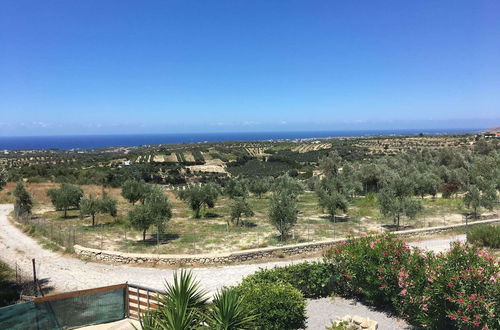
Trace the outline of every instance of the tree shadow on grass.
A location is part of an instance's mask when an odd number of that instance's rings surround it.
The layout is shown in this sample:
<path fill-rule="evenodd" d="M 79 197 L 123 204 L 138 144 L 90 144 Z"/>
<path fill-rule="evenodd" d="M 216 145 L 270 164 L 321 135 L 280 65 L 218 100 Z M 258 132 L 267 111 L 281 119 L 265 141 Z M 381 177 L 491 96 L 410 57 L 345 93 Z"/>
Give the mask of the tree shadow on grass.
<path fill-rule="evenodd" d="M 204 214 L 204 218 L 217 218 L 222 217 L 218 214 L 213 212 L 207 212 Z"/>
<path fill-rule="evenodd" d="M 94 231 L 102 229 L 112 228 L 117 227 L 124 224 L 123 223 L 122 221 L 113 221 L 109 222 L 98 223 L 94 226 L 92 226 L 91 222 L 89 223 L 87 223 L 81 227 L 83 231 Z"/>
<path fill-rule="evenodd" d="M 392 224 L 382 224 L 381 227 L 390 231 L 395 231 L 406 230 L 415 229 L 415 226 L 413 225 L 406 225 L 400 224 L 400 226 L 399 226 Z"/>
<path fill-rule="evenodd" d="M 349 216 L 335 216 L 335 222 L 333 218 L 327 215 L 324 215 L 319 217 L 325 220 L 328 220 L 329 222 L 334 223 L 347 222 L 353 218 Z"/>
<path fill-rule="evenodd" d="M 151 234 L 146 236 L 146 240 L 142 241 L 144 240 L 131 241 L 132 246 L 141 246 L 145 247 L 153 246 L 158 244 L 167 244 L 172 241 L 180 238 L 180 235 L 175 233 L 169 233 L 161 234 L 158 238 L 156 232 L 155 234 Z"/>
<path fill-rule="evenodd" d="M 251 228 L 257 227 L 258 226 L 255 222 L 248 220 L 246 220 L 242 222 L 242 227 Z"/>

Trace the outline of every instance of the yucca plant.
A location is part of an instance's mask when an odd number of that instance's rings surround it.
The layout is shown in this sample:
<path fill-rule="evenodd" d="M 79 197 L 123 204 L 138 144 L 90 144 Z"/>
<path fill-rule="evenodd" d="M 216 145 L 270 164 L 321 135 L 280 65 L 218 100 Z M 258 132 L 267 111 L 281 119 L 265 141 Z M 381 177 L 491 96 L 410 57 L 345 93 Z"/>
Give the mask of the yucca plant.
<path fill-rule="evenodd" d="M 244 306 L 242 297 L 238 294 L 234 288 L 223 288 L 214 295 L 213 303 L 209 312 L 206 324 L 207 323 L 210 329 L 223 330 L 236 330 L 249 329 L 253 327 L 256 314 Z"/>
<path fill-rule="evenodd" d="M 180 275 L 174 272 L 174 279 L 172 284 L 165 283 L 166 289 L 166 293 L 160 297 L 160 306 L 158 310 L 154 310 L 148 311 L 144 317 L 140 321 L 142 329 L 147 330 L 159 329 L 168 330 L 179 330 L 192 329 L 200 327 L 207 304 L 207 293 L 199 287 L 199 282 L 194 280 L 191 272 L 181 270 Z"/>

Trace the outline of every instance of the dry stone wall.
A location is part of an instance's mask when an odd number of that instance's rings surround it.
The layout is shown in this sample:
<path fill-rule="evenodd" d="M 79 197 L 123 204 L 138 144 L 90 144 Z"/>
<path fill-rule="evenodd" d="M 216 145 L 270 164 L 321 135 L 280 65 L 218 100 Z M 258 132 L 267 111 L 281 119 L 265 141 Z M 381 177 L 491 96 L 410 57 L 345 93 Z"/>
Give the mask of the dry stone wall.
<path fill-rule="evenodd" d="M 238 263 L 289 256 L 305 255 L 324 250 L 341 242 L 346 241 L 346 239 L 337 239 L 333 240 L 321 241 L 310 243 L 303 243 L 291 245 L 246 250 L 242 251 L 218 254 L 169 255 L 167 254 L 140 254 L 101 250 L 74 245 L 74 249 L 76 254 L 84 258 L 114 263 L 134 264 L 149 263 L 164 265 L 181 266 L 206 265 L 216 265 Z M 412 236 L 422 234 L 430 234 L 465 227 L 465 224 L 454 225 L 392 232 L 400 236 Z M 500 223 L 500 219 L 487 220 L 472 222 L 469 226 L 484 224 Z"/>

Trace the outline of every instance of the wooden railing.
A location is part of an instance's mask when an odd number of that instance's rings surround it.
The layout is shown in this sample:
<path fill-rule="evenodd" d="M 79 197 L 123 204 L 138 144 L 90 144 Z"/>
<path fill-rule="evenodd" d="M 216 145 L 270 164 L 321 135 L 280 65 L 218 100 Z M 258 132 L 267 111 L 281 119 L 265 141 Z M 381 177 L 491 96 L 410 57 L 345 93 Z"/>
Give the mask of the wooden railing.
<path fill-rule="evenodd" d="M 154 289 L 143 286 L 132 284 L 127 284 L 126 293 L 126 299 L 125 303 L 126 309 L 126 313 L 127 317 L 134 319 L 139 319 L 143 317 L 147 310 L 154 309 L 158 309 L 160 302 L 160 296 L 165 292 L 158 290 Z"/>

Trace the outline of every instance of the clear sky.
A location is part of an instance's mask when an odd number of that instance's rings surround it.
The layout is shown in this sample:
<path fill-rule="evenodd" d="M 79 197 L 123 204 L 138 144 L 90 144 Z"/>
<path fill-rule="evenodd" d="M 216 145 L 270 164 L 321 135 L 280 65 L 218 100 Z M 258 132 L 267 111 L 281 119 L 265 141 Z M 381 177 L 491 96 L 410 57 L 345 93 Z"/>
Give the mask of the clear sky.
<path fill-rule="evenodd" d="M 473 127 L 500 125 L 500 0 L 380 1 L 314 1 L 256 0 L 200 1 L 50 0 L 2 0 L 0 4 L 0 135 L 21 135 L 198 132 L 230 131 L 355 129 L 404 127 L 408 128 Z"/>

